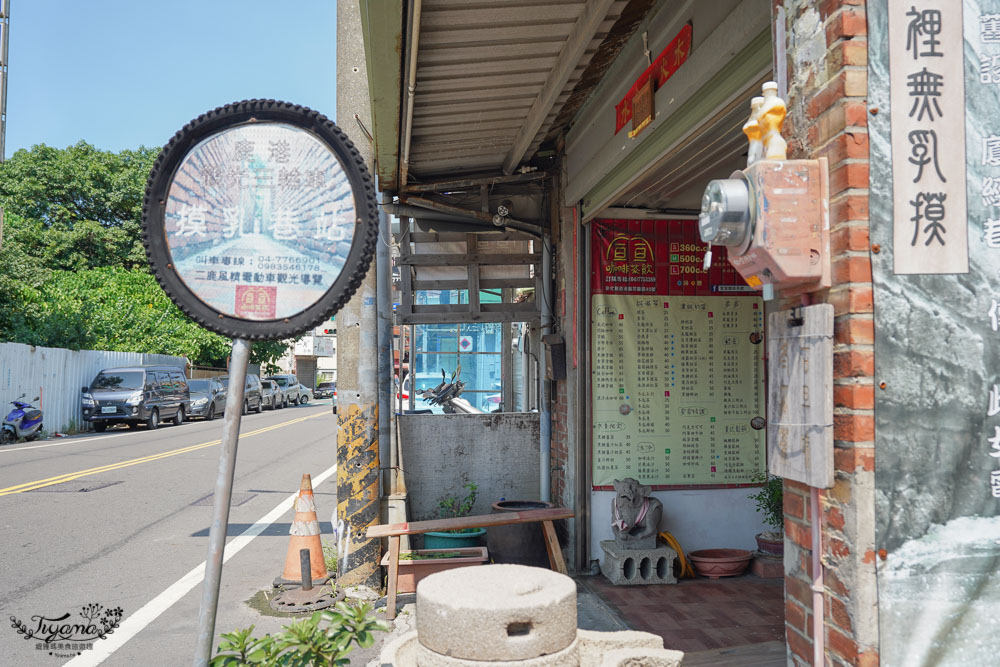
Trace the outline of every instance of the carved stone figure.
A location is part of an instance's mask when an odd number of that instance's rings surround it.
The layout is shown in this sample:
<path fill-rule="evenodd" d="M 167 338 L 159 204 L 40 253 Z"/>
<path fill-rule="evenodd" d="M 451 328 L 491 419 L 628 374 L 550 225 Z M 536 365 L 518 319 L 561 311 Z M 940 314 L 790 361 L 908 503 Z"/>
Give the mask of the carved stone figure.
<path fill-rule="evenodd" d="M 657 535 L 662 514 L 662 503 L 658 499 L 650 497 L 652 487 L 643 485 L 632 477 L 622 480 L 614 480 L 616 495 L 613 501 L 613 532 L 618 544 L 624 548 L 637 549 L 655 548 Z"/>

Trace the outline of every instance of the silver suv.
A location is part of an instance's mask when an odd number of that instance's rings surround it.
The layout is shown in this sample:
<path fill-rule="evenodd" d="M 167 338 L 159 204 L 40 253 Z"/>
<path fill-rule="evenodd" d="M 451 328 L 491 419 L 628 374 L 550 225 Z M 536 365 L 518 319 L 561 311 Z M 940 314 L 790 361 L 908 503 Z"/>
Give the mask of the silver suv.
<path fill-rule="evenodd" d="M 290 404 L 298 405 L 301 400 L 299 387 L 299 383 L 295 375 L 291 374 L 280 374 L 266 377 L 265 379 L 272 380 L 280 386 L 284 395 L 284 405 Z"/>

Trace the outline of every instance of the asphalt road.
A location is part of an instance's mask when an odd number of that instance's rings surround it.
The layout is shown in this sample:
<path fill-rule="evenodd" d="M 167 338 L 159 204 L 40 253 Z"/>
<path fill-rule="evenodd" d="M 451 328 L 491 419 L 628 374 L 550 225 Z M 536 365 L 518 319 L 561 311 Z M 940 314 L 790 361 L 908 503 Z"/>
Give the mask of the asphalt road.
<path fill-rule="evenodd" d="M 102 434 L 0 447 L 0 611 L 4 622 L 0 634 L 0 663 L 7 665 L 190 665 L 192 660 L 202 588 L 202 566 L 206 557 L 213 490 L 217 472 L 222 419 L 147 430 L 112 430 Z M 325 539 L 331 539 L 330 518 L 336 510 L 335 440 L 336 422 L 328 401 L 243 417 L 238 457 L 216 634 L 256 623 L 261 632 L 278 629 L 286 621 L 262 616 L 244 603 L 281 573 L 288 545 L 288 530 L 293 514 L 289 498 L 297 492 L 302 473 L 313 475 L 319 517 Z M 55 618 L 70 614 L 62 623 L 84 623 L 79 611 L 94 603 L 107 610 L 122 608 L 122 624 L 106 639 L 94 642 L 94 650 L 38 649 L 36 639 L 25 640 L 12 625 L 12 616 L 29 628 L 37 628 L 38 617 Z"/>

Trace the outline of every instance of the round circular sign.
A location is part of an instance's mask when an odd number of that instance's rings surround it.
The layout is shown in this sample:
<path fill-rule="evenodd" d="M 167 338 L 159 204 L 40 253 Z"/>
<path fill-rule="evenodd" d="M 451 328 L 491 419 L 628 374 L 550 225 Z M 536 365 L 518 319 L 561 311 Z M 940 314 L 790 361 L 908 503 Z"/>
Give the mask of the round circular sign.
<path fill-rule="evenodd" d="M 198 117 L 175 135 L 159 155 L 148 180 L 143 211 L 143 240 L 152 270 L 165 291 L 180 308 L 205 328 L 229 337 L 255 340 L 287 338 L 314 327 L 342 307 L 361 283 L 374 255 L 378 213 L 371 179 L 360 155 L 343 132 L 328 118 L 307 108 L 273 100 L 250 100 L 224 106 Z"/>

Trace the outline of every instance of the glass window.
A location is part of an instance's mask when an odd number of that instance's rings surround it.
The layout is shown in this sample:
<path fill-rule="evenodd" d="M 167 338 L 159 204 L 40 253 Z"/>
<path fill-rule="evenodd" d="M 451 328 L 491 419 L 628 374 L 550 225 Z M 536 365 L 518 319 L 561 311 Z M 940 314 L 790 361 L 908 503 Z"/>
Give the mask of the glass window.
<path fill-rule="evenodd" d="M 99 390 L 110 390 L 115 391 L 138 390 L 143 388 L 143 377 L 144 375 L 142 371 L 129 371 L 125 372 L 108 373 L 102 372 L 95 379 L 92 385 L 92 389 Z"/>
<path fill-rule="evenodd" d="M 207 379 L 192 379 L 187 382 L 190 392 L 209 392 L 211 389 L 211 382 Z"/>
<path fill-rule="evenodd" d="M 161 390 L 166 391 L 173 391 L 173 384 L 169 377 L 169 374 L 165 372 L 156 372 L 155 374 L 157 383 L 159 384 Z"/>

